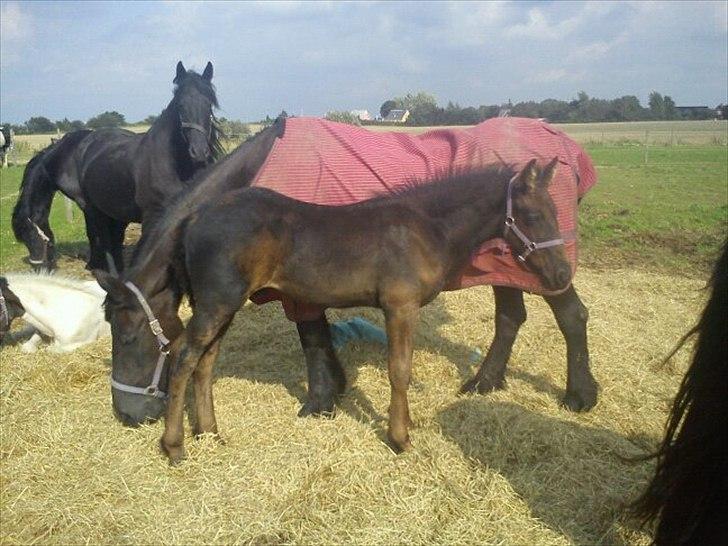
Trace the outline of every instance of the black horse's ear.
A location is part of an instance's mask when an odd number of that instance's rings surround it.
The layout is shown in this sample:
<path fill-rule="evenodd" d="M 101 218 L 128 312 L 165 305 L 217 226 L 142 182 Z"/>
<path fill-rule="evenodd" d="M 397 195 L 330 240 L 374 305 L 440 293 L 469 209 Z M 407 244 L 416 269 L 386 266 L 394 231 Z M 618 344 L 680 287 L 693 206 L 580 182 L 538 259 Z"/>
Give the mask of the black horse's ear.
<path fill-rule="evenodd" d="M 186 75 L 186 70 L 181 60 L 177 63 L 176 70 L 176 75 L 174 79 L 173 78 L 173 83 L 177 84 L 181 82 L 182 78 Z"/>
<path fill-rule="evenodd" d="M 212 64 L 209 60 L 203 72 L 202 77 L 204 79 L 209 82 L 212 79 L 213 75 L 213 66 Z"/>

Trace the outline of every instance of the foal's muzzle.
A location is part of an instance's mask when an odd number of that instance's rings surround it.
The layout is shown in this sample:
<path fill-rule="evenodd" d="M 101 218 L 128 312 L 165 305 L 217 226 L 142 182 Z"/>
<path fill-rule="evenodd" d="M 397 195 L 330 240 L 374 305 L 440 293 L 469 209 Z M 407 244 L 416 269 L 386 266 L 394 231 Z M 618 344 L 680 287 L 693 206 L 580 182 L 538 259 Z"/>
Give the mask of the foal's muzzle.
<path fill-rule="evenodd" d="M 112 400 L 114 411 L 117 417 L 124 425 L 129 426 L 136 427 L 142 424 L 155 421 L 162 417 L 166 409 L 166 401 L 162 399 L 152 397 L 133 393 L 128 393 L 112 388 Z"/>

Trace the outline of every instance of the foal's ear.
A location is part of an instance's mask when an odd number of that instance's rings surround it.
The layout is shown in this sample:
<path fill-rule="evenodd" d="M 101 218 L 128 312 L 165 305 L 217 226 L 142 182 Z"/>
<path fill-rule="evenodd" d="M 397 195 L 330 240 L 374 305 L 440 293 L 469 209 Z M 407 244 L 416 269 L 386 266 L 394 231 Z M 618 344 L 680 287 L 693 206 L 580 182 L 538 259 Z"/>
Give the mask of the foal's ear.
<path fill-rule="evenodd" d="M 518 182 L 528 189 L 535 189 L 539 176 L 539 171 L 536 164 L 536 159 L 534 158 L 527 163 L 519 173 L 517 178 Z"/>
<path fill-rule="evenodd" d="M 178 61 L 176 68 L 176 75 L 174 79 L 173 78 L 173 83 L 176 84 L 180 83 L 182 79 L 183 79 L 187 72 L 182 62 L 183 61 Z"/>
<path fill-rule="evenodd" d="M 92 271 L 93 274 L 101 288 L 105 290 L 111 300 L 118 303 L 122 303 L 127 299 L 130 294 L 129 290 L 118 277 L 104 270 L 97 269 Z"/>
<path fill-rule="evenodd" d="M 558 165 L 558 157 L 554 157 L 545 168 L 542 170 L 539 182 L 543 187 L 548 187 L 552 180 L 555 174 L 556 169 Z"/>
<path fill-rule="evenodd" d="M 209 82 L 212 79 L 213 75 L 213 66 L 212 64 L 209 60 L 203 72 L 202 77 L 204 79 Z"/>

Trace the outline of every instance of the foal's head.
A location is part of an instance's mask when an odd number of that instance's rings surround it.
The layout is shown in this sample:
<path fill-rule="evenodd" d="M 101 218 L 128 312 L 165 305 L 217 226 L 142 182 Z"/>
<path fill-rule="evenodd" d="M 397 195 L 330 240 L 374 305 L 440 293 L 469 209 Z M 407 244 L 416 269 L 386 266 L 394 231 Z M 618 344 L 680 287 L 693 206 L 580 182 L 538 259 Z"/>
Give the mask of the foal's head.
<path fill-rule="evenodd" d="M 161 358 L 170 349 L 159 342 L 161 338 L 153 333 L 153 328 L 139 298 L 125 281 L 111 273 L 98 270 L 93 272 L 101 287 L 108 293 L 105 303 L 106 320 L 111 324 L 112 342 L 112 401 L 117 417 L 126 425 L 134 426 L 158 419 L 165 410 L 166 402 L 163 393 L 167 392 L 169 367 L 175 356 L 172 352 Z M 170 343 L 178 337 L 184 328 L 177 313 L 180 298 L 171 288 L 165 288 L 155 293 L 142 295 L 163 333 Z M 152 383 L 159 364 L 158 393 L 148 388 Z"/>
<path fill-rule="evenodd" d="M 187 71 L 181 61 L 176 66 L 176 75 L 173 81 L 175 88 L 173 103 L 177 114 L 180 133 L 187 147 L 187 151 L 190 158 L 194 163 L 204 164 L 213 160 L 218 153 L 218 135 L 214 120 L 213 109 L 218 106 L 215 90 L 211 83 L 213 75 L 213 65 L 209 61 L 201 76 L 193 71 Z"/>
<path fill-rule="evenodd" d="M 545 288 L 549 290 L 561 290 L 567 288 L 571 280 L 571 267 L 566 255 L 558 224 L 556 207 L 548 192 L 548 187 L 553 178 L 558 161 L 555 157 L 549 164 L 542 168 L 538 166 L 535 159 L 530 161 L 516 176 L 511 183 L 510 193 L 511 207 L 510 219 L 506 218 L 506 239 L 522 264 L 539 276 Z"/>

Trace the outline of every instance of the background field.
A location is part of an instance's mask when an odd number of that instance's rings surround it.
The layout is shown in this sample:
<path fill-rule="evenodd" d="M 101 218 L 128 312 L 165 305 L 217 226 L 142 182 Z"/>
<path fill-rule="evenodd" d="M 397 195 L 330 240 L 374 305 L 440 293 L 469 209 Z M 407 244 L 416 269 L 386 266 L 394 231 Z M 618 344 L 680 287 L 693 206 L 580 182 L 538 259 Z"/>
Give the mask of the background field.
<path fill-rule="evenodd" d="M 473 373 L 478 351 L 485 352 L 492 336 L 494 308 L 487 286 L 445 294 L 424 309 L 415 344 L 414 377 L 410 391 L 415 451 L 395 457 L 383 442 L 389 394 L 384 347 L 361 342 L 339 351 L 350 382 L 334 420 L 296 418 L 305 393 L 305 369 L 295 330 L 275 305 L 243 307 L 224 342 L 216 372 L 216 409 L 225 447 L 209 439 L 187 441 L 190 459 L 179 468 L 169 468 L 157 449 L 162 423 L 127 430 L 112 417 L 109 396 L 110 345 L 107 339 L 67 355 L 24 354 L 14 347 L 0 351 L 0 543 L 109 544 L 165 543 L 320 544 L 645 544 L 650 536 L 624 514 L 624 505 L 642 490 L 653 468 L 651 463 L 630 463 L 622 459 L 655 448 L 690 352 L 683 349 L 672 364 L 662 368 L 658 362 L 693 323 L 704 301 L 703 287 L 709 267 L 726 233 L 728 194 L 728 149 L 711 138 L 725 138 L 726 123 L 713 129 L 699 122 L 673 134 L 674 145 L 646 146 L 628 136 L 648 129 L 641 127 L 564 127 L 585 143 L 596 164 L 600 181 L 580 206 L 581 264 L 574 284 L 590 311 L 589 336 L 594 373 L 601 385 L 599 405 L 589 414 L 573 415 L 558 407 L 565 386 L 565 346 L 544 300 L 527 296 L 528 319 L 514 348 L 506 390 L 489 396 L 457 397 L 458 386 Z M 8 224 L 22 169 L 3 170 L 0 179 L 0 271 L 25 270 L 25 248 L 15 243 Z M 57 199 L 51 220 L 62 250 L 61 273 L 82 273 L 85 244 L 81 215 L 67 223 L 62 200 Z M 380 312 L 357 309 L 328 312 L 330 320 L 359 315 L 381 325 Z M 610 140 L 592 138 L 609 132 Z"/>

